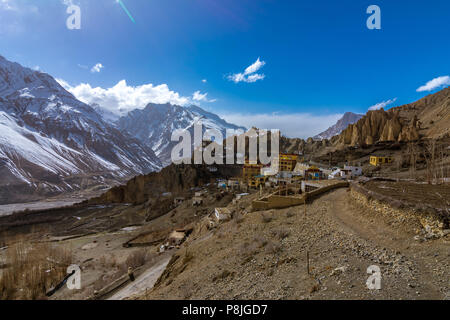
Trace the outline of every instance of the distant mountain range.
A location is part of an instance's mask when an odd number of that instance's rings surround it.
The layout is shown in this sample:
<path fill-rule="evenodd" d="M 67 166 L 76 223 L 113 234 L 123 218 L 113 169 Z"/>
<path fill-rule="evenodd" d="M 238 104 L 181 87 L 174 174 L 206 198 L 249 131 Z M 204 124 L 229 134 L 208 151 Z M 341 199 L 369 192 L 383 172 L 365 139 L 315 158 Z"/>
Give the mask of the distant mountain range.
<path fill-rule="evenodd" d="M 177 129 L 185 129 L 192 132 L 194 120 L 201 120 L 205 129 L 215 128 L 225 134 L 226 129 L 246 129 L 228 123 L 214 114 L 195 106 L 184 107 L 167 104 L 163 105 L 149 104 L 143 110 L 137 109 L 120 118 L 97 105 L 90 106 L 78 100 L 66 90 L 50 75 L 24 67 L 17 63 L 10 62 L 0 55 L 0 177 L 0 203 L 20 201 L 26 199 L 25 194 L 40 194 L 45 195 L 79 189 L 86 178 L 97 180 L 86 183 L 101 183 L 105 177 L 120 182 L 133 176 L 159 170 L 170 163 L 170 153 L 175 142 L 171 142 L 171 133 Z"/>
<path fill-rule="evenodd" d="M 356 114 L 351 112 L 346 112 L 342 118 L 337 121 L 338 122 L 323 132 L 313 137 L 314 140 L 318 140 L 329 139 L 339 134 L 344 130 L 351 124 L 355 123 L 363 117 L 364 115 L 360 114 Z"/>
<path fill-rule="evenodd" d="M 117 182 L 122 182 L 133 176 L 160 170 L 171 163 L 171 151 L 176 142 L 171 141 L 172 132 L 178 129 L 186 129 L 192 134 L 195 122 L 200 119 L 204 129 L 216 129 L 226 137 L 226 129 L 247 129 L 227 122 L 216 115 L 196 106 L 180 106 L 168 104 L 149 104 L 142 109 L 136 109 L 120 117 L 97 105 L 90 106 L 78 100 L 49 75 L 23 67 L 0 56 L 0 203 L 26 201 L 29 195 L 48 195 L 102 184 L 107 186 Z M 383 110 L 371 111 L 364 115 L 347 112 L 333 127 L 308 140 L 282 138 L 283 149 L 308 153 L 317 153 L 328 148 L 339 149 L 348 146 L 370 145 L 382 141 L 408 142 L 418 140 L 421 136 L 439 138 L 450 134 L 449 118 L 450 87 L 411 104 L 391 109 L 387 112 Z"/>
<path fill-rule="evenodd" d="M 151 148 L 106 122 L 102 118 L 92 107 L 81 102 L 63 88 L 50 75 L 26 68 L 16 63 L 11 62 L 0 56 L 0 177 L 0 202 L 11 193 L 1 193 L 20 185 L 23 191 L 40 189 L 44 193 L 60 192 L 75 189 L 80 186 L 64 180 L 69 177 L 91 174 L 104 174 L 122 180 L 128 177 L 161 169 L 163 165 Z"/>
<path fill-rule="evenodd" d="M 246 128 L 237 126 L 229 123 L 212 113 L 206 111 L 196 106 L 185 107 L 168 104 L 149 104 L 143 109 L 137 109 L 130 112 L 125 116 L 121 117 L 115 124 L 118 129 L 122 131 L 130 134 L 146 145 L 151 146 L 153 150 L 165 166 L 171 164 L 171 152 L 173 148 L 178 142 L 171 142 L 172 132 L 178 129 L 188 130 L 193 138 L 194 122 L 200 121 L 203 127 L 203 132 L 208 129 L 214 129 L 220 131 L 225 139 L 227 129 L 240 129 L 247 132 Z"/>

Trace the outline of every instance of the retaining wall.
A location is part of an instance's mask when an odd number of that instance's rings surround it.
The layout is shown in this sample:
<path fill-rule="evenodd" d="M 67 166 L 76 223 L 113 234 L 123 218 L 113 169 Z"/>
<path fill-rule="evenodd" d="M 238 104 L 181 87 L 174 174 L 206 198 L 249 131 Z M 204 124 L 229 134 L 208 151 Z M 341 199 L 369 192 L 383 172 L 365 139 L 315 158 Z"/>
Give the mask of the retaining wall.
<path fill-rule="evenodd" d="M 304 203 L 317 197 L 322 194 L 334 189 L 342 187 L 348 187 L 349 183 L 345 181 L 341 181 L 328 185 L 324 186 L 312 191 L 303 194 L 298 196 L 281 196 L 273 194 L 268 196 L 252 202 L 252 206 L 253 210 L 257 210 L 280 209 L 300 205 L 304 204 Z"/>
<path fill-rule="evenodd" d="M 438 238 L 448 233 L 448 217 L 432 208 L 424 206 L 420 208 L 412 204 L 389 197 L 368 189 L 359 183 L 352 183 L 350 194 L 355 201 L 375 213 L 379 213 L 388 217 L 394 220 L 396 224 L 403 224 L 407 226 L 417 234 L 421 234 L 426 238 Z"/>

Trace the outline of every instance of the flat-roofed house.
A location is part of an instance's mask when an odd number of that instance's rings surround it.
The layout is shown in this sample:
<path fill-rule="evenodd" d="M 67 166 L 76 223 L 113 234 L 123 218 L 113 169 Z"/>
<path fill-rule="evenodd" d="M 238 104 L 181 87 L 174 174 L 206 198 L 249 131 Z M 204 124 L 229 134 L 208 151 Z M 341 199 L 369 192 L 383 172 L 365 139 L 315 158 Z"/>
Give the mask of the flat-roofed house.
<path fill-rule="evenodd" d="M 352 177 L 361 176 L 362 174 L 362 167 L 358 166 L 353 166 L 345 165 L 344 168 L 345 170 L 349 170 L 351 171 L 351 175 Z"/>
<path fill-rule="evenodd" d="M 226 221 L 231 219 L 231 211 L 227 208 L 215 208 L 215 210 L 214 215 L 217 221 Z"/>
<path fill-rule="evenodd" d="M 195 206 L 199 206 L 203 204 L 203 198 L 201 197 L 193 197 L 192 200 L 192 205 Z"/>
<path fill-rule="evenodd" d="M 174 205 L 177 206 L 181 205 L 185 200 L 185 198 L 183 197 L 176 197 L 174 200 Z"/>
<path fill-rule="evenodd" d="M 244 180 L 246 180 L 250 179 L 255 176 L 260 175 L 262 166 L 261 164 L 255 164 L 245 163 L 243 167 L 243 171 L 242 175 Z"/>
<path fill-rule="evenodd" d="M 280 168 L 279 166 L 280 171 L 292 171 L 294 170 L 297 163 L 298 155 L 296 154 L 280 154 L 279 157 L 279 162 Z"/>
<path fill-rule="evenodd" d="M 179 230 L 174 230 L 169 236 L 168 240 L 171 245 L 177 245 L 181 244 L 184 240 L 186 236 L 186 231 L 182 229 L 177 229 Z"/>
<path fill-rule="evenodd" d="M 393 162 L 393 158 L 389 156 L 371 156 L 370 159 L 370 164 L 374 166 L 379 166 L 384 164 L 388 164 Z"/>

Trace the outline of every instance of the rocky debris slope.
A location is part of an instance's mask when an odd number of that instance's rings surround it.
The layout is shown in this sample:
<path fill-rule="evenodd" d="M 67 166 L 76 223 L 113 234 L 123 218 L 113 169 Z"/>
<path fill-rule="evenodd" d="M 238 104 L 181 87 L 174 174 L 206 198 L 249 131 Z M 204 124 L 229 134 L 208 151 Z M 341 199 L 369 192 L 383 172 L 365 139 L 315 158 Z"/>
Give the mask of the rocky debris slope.
<path fill-rule="evenodd" d="M 425 243 L 413 242 L 409 227 L 390 227 L 389 221 L 351 201 L 347 192 L 342 189 L 326 195 L 307 206 L 306 217 L 302 206 L 279 210 L 249 213 L 222 224 L 209 235 L 197 236 L 195 231 L 174 257 L 152 291 L 140 298 L 144 299 L 443 299 L 449 292 L 448 280 L 449 276 L 448 244 L 445 239 Z M 381 290 L 369 290 L 366 285 L 368 277 L 367 268 L 375 264 L 381 269 Z M 307 251 L 309 255 L 310 273 L 307 272 Z"/>

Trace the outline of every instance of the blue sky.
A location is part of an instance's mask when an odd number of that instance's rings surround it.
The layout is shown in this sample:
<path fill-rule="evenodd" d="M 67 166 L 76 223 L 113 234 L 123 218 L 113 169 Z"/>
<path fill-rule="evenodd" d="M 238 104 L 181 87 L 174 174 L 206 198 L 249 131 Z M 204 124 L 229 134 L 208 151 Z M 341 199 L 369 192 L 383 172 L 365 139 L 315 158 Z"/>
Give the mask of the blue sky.
<path fill-rule="evenodd" d="M 196 0 L 122 0 L 134 19 L 134 24 L 116 0 L 0 0 L 0 55 L 24 65 L 37 68 L 65 81 L 67 87 L 82 100 L 99 103 L 113 110 L 128 110 L 134 107 L 143 108 L 147 102 L 195 103 L 238 124 L 280 129 L 290 136 L 308 137 L 325 129 L 346 111 L 365 113 L 369 107 L 389 102 L 388 107 L 411 102 L 450 84 L 450 50 L 450 2 L 446 0 L 410 1 L 360 1 L 352 0 L 330 1 Z M 70 30 L 66 27 L 67 7 L 70 3 L 81 7 L 81 30 Z M 366 8 L 373 3 L 381 8 L 381 30 L 368 30 Z"/>

